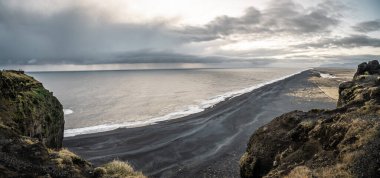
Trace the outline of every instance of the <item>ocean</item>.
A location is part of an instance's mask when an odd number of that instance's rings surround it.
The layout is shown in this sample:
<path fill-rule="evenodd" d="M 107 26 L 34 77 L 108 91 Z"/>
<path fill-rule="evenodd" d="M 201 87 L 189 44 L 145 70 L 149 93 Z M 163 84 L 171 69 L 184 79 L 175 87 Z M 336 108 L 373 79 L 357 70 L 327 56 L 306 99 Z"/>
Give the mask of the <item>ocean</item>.
<path fill-rule="evenodd" d="M 199 112 L 229 98 L 249 92 L 256 88 L 285 78 L 299 72 L 303 69 L 295 68 L 245 68 L 243 69 L 189 69 L 143 70 L 97 71 L 53 72 L 33 72 L 27 73 L 43 83 L 46 88 L 51 91 L 61 102 L 64 108 L 65 118 L 65 137 L 75 136 L 76 135 L 108 131 L 120 128 L 137 127 L 156 123 L 162 121 L 181 117 Z"/>

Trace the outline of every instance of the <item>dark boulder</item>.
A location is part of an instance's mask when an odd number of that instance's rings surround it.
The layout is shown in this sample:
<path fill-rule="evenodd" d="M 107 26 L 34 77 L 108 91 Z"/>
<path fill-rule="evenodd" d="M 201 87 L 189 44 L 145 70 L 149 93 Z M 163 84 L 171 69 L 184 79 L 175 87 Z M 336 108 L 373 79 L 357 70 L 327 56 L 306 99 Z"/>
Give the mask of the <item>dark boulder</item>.
<path fill-rule="evenodd" d="M 380 74 L 380 65 L 378 61 L 377 60 L 373 60 L 371 61 L 367 62 L 369 63 L 364 62 L 358 65 L 358 67 L 357 71 L 354 76 L 354 79 L 361 75 L 369 75 Z"/>

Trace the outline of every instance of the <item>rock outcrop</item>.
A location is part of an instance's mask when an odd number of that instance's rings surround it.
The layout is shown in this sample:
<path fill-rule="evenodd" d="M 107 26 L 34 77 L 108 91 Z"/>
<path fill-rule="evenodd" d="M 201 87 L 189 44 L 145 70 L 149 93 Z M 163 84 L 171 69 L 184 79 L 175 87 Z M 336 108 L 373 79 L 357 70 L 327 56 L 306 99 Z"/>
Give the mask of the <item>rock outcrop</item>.
<path fill-rule="evenodd" d="M 21 71 L 10 71 L 6 72 L 0 72 L 0 124 L 5 127 L 11 128 L 15 132 L 20 135 L 35 138 L 44 143 L 47 147 L 54 148 L 58 148 L 62 147 L 63 134 L 64 128 L 64 118 L 62 108 L 62 106 L 56 97 L 53 96 L 49 91 L 44 88 L 42 84 L 31 77 L 26 75 Z"/>
<path fill-rule="evenodd" d="M 379 63 L 376 61 L 360 64 L 353 80 L 348 82 L 342 83 L 339 87 L 339 99 L 336 110 L 312 110 L 308 112 L 296 111 L 288 113 L 276 118 L 268 124 L 257 130 L 251 137 L 246 152 L 242 157 L 240 161 L 240 169 L 241 177 L 354 177 L 380 177 L 380 76 Z"/>
<path fill-rule="evenodd" d="M 49 91 L 45 89 L 41 83 L 20 71 L 0 71 L 0 177 L 10 177 L 14 178 L 27 177 L 36 177 L 73 178 L 82 177 L 101 178 L 106 177 L 119 178 L 126 177 L 137 178 L 144 177 L 140 172 L 136 172 L 126 163 L 115 161 L 98 168 L 93 168 L 92 164 L 66 149 L 62 149 L 62 143 L 64 127 L 64 122 L 62 106 L 58 100 Z"/>
<path fill-rule="evenodd" d="M 369 61 L 368 63 L 364 62 L 358 65 L 358 67 L 357 71 L 354 76 L 354 78 L 355 78 L 362 75 L 370 75 L 379 74 L 380 72 L 380 65 L 378 61 L 376 60 L 372 60 L 374 61 Z"/>

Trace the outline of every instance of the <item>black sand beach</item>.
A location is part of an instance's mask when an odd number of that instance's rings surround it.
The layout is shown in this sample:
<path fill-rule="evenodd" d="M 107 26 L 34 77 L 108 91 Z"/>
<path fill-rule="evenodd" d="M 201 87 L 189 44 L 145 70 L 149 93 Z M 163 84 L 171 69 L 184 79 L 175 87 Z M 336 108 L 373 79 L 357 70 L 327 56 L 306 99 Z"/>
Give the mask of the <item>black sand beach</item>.
<path fill-rule="evenodd" d="M 150 177 L 239 177 L 238 162 L 245 149 L 250 136 L 255 130 L 275 117 L 292 110 L 308 110 L 314 108 L 335 108 L 336 101 L 327 96 L 315 98 L 313 92 L 321 92 L 316 84 L 307 79 L 313 75 L 313 71 L 309 70 L 281 81 L 260 88 L 248 93 L 221 103 L 212 108 L 200 113 L 174 120 L 163 122 L 153 125 L 137 128 L 120 129 L 108 132 L 70 137 L 64 139 L 64 146 L 82 156 L 96 165 L 102 164 L 114 159 L 118 159 L 128 161 L 138 170 Z M 304 93 L 302 95 L 294 94 L 298 92 Z"/>

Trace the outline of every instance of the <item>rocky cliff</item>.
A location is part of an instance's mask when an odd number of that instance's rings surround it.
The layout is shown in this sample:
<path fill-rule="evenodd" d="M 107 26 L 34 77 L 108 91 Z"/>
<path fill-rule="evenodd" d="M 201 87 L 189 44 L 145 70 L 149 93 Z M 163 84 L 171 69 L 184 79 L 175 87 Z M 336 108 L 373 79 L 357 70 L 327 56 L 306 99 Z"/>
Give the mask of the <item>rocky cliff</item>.
<path fill-rule="evenodd" d="M 53 148 L 60 148 L 62 145 L 64 122 L 62 107 L 60 103 L 49 91 L 45 89 L 41 83 L 26 75 L 20 71 L 13 71 L 9 72 L 0 72 L 0 125 L 11 128 L 15 132 L 20 135 L 38 139 L 47 146 Z"/>
<path fill-rule="evenodd" d="M 339 87 L 339 99 L 336 110 L 312 110 L 308 112 L 296 111 L 288 113 L 276 118 L 268 124 L 257 130 L 251 137 L 245 154 L 241 157 L 240 164 L 240 169 L 241 177 L 354 177 L 380 177 L 380 66 L 377 60 L 360 64 L 356 73 L 352 81 L 342 83 Z"/>
<path fill-rule="evenodd" d="M 134 178 L 141 177 L 145 177 L 140 173 L 134 171 L 128 164 L 118 161 L 114 161 L 101 167 L 95 168 L 88 162 L 66 149 L 62 149 L 62 143 L 64 127 L 64 122 L 62 106 L 58 100 L 47 90 L 43 86 L 40 82 L 20 71 L 0 71 L 0 177 L 12 177 L 16 178 L 23 177 L 54 177 L 58 178 L 77 177 L 95 177 L 93 178 L 111 177 L 115 178 L 128 177 Z"/>

